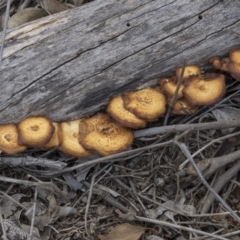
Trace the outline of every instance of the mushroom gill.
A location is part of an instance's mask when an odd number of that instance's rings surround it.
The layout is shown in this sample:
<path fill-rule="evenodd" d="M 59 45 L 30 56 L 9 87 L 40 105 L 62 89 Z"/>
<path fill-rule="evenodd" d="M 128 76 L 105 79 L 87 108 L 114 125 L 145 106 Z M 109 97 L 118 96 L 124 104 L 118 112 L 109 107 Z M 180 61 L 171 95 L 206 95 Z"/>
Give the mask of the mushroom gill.
<path fill-rule="evenodd" d="M 175 93 L 177 87 L 177 83 L 175 82 L 173 78 L 161 78 L 159 81 L 160 86 L 162 91 L 164 91 L 162 92 L 168 96 L 166 97 L 172 97 Z M 177 98 L 181 98 L 183 95 L 182 91 L 184 87 L 184 86 L 185 85 L 181 84 L 179 90 L 177 94 Z"/>

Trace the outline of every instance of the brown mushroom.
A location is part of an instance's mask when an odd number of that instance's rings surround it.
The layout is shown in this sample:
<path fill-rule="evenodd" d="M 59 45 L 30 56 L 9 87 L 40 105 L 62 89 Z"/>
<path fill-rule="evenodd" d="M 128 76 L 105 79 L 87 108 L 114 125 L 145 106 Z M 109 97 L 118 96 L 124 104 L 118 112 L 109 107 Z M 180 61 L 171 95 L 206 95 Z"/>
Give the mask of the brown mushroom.
<path fill-rule="evenodd" d="M 79 141 L 81 145 L 85 148 L 96 152 L 104 156 L 110 155 L 116 153 L 126 150 L 133 142 L 134 137 L 133 132 L 131 129 L 121 126 L 116 122 L 107 114 L 100 113 L 92 117 L 85 119 L 80 123 L 79 128 L 80 133 L 79 134 Z"/>
<path fill-rule="evenodd" d="M 40 148 L 47 144 L 50 140 L 52 136 L 54 131 L 54 127 L 51 120 L 47 118 L 43 117 L 29 117 L 21 121 L 17 126 L 17 128 L 19 133 L 18 137 L 18 141 L 20 145 L 25 145 L 29 147 L 36 147 Z"/>
<path fill-rule="evenodd" d="M 198 108 L 197 106 L 191 106 L 188 101 L 184 98 L 180 98 L 182 99 L 177 99 L 173 108 L 172 113 L 176 115 L 189 115 L 193 114 L 197 112 Z"/>
<path fill-rule="evenodd" d="M 148 88 L 134 92 L 132 92 L 124 93 L 122 96 L 124 108 L 131 112 L 139 118 L 149 121 L 153 121 L 156 120 L 165 113 L 166 109 L 166 99 L 163 93 L 160 92 L 155 89 L 151 88 Z"/>
<path fill-rule="evenodd" d="M 183 95 L 191 105 L 196 106 L 200 106 L 213 104 L 217 102 L 225 95 L 226 89 L 225 83 L 225 79 L 224 75 L 215 73 L 208 73 L 203 75 L 197 76 L 193 76 L 187 79 L 184 83 Z"/>
<path fill-rule="evenodd" d="M 229 58 L 224 58 L 222 59 L 216 56 L 215 57 L 211 57 L 208 61 L 215 69 L 218 69 L 223 71 L 227 71 L 227 72 L 229 71 L 228 66 L 228 64 L 230 60 Z"/>
<path fill-rule="evenodd" d="M 49 149 L 59 146 L 60 140 L 59 136 L 60 132 L 60 128 L 59 123 L 55 122 L 53 122 L 54 130 L 54 132 L 50 140 L 47 144 L 43 146 L 43 149 Z"/>
<path fill-rule="evenodd" d="M 84 148 L 82 146 L 79 142 L 78 140 L 79 136 L 79 125 L 81 121 L 82 120 L 76 120 L 74 121 L 64 122 L 60 123 L 60 143 L 59 150 L 61 150 L 63 152 L 72 156 L 79 157 L 85 157 L 90 155 L 90 152 L 88 151 Z"/>
<path fill-rule="evenodd" d="M 159 83 L 161 87 L 161 90 L 168 96 L 166 97 L 171 97 L 173 96 L 175 92 L 177 87 L 177 83 L 174 81 L 177 79 L 171 78 L 163 78 L 159 80 Z M 181 83 L 177 96 L 177 98 L 181 98 L 183 95 L 182 91 L 184 87 L 183 83 L 182 85 Z"/>
<path fill-rule="evenodd" d="M 240 81 L 240 49 L 238 48 L 230 50 L 229 55 L 230 56 L 226 58 L 212 57 L 208 60 L 211 65 L 216 69 L 217 69 L 228 72 L 230 73 L 232 77 L 239 81 Z"/>
<path fill-rule="evenodd" d="M 15 154 L 23 151 L 26 150 L 27 147 L 22 145 L 19 145 L 18 142 L 18 133 L 16 125 L 12 124 L 3 124 L 5 125 L 0 125 L 0 150 L 8 154 Z"/>
<path fill-rule="evenodd" d="M 230 62 L 228 63 L 228 67 L 229 71 L 233 78 L 237 79 L 236 80 L 240 81 L 240 49 L 232 49 L 229 53 Z"/>
<path fill-rule="evenodd" d="M 199 66 L 197 65 L 187 65 L 189 66 L 185 66 L 184 74 L 183 75 L 183 79 L 185 79 L 192 76 L 199 75 L 201 74 L 201 70 Z M 183 68 L 179 67 L 178 68 L 177 67 L 175 71 L 175 75 L 178 81 L 179 77 L 180 79 L 182 69 Z"/>
<path fill-rule="evenodd" d="M 121 125 L 125 127 L 128 127 L 136 129 L 140 128 L 144 128 L 146 125 L 146 121 L 141 119 L 137 117 L 129 111 L 125 109 L 123 105 L 123 101 L 121 96 L 117 96 L 113 98 L 112 98 L 108 105 L 106 112 L 117 122 Z"/>

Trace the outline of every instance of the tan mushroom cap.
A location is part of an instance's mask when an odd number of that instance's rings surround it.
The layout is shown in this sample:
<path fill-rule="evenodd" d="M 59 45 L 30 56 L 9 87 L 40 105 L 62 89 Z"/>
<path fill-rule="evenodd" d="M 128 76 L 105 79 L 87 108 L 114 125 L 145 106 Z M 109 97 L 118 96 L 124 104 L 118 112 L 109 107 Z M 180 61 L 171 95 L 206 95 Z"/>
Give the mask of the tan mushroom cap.
<path fill-rule="evenodd" d="M 193 114 L 197 112 L 198 108 L 197 106 L 193 106 L 189 104 L 189 103 L 185 98 L 181 98 L 176 101 L 172 111 L 173 114 L 178 115 L 189 115 Z"/>
<path fill-rule="evenodd" d="M 236 64 L 240 64 L 240 49 L 237 48 L 235 49 L 230 50 L 229 55 L 229 57 L 232 63 L 233 62 Z"/>
<path fill-rule="evenodd" d="M 225 80 L 225 78 L 223 74 L 212 73 L 208 73 L 203 75 L 198 76 L 194 76 L 188 79 L 184 82 L 185 88 L 184 86 L 183 92 L 184 96 L 191 105 L 196 106 L 200 106 L 213 104 L 219 101 L 224 95 L 226 91 Z"/>
<path fill-rule="evenodd" d="M 80 125 L 79 141 L 83 146 L 83 147 L 96 152 L 103 156 L 107 156 L 113 154 L 126 150 L 130 146 L 132 145 L 134 138 L 133 132 L 131 129 L 120 126 L 118 123 L 111 119 L 109 115 L 100 113 L 88 119 L 84 119 Z"/>
<path fill-rule="evenodd" d="M 55 122 L 53 122 L 54 130 L 54 132 L 50 140 L 47 144 L 43 146 L 43 149 L 50 149 L 56 147 L 60 144 L 60 136 L 59 138 L 60 133 L 59 130 L 60 132 L 60 127 L 59 123 Z"/>
<path fill-rule="evenodd" d="M 216 69 L 221 69 L 219 70 L 225 71 L 230 73 L 232 77 L 239 81 L 240 81 L 240 49 L 233 49 L 229 52 L 229 56 L 230 57 L 221 59 L 218 57 L 212 57 L 209 59 L 209 63 Z"/>
<path fill-rule="evenodd" d="M 122 95 L 123 102 L 124 108 L 131 112 L 139 118 L 149 121 L 153 121 L 156 120 L 165 113 L 166 109 L 166 99 L 164 95 L 160 92 L 156 90 L 151 88 L 147 88 L 147 89 L 140 90 L 135 92 L 129 92 Z"/>
<path fill-rule="evenodd" d="M 90 155 L 91 153 L 84 148 L 82 146 L 79 142 L 78 140 L 79 136 L 79 124 L 81 121 L 81 119 L 78 120 L 65 122 L 61 122 L 60 125 L 60 143 L 59 150 L 69 155 L 76 157 L 85 157 Z"/>
<path fill-rule="evenodd" d="M 19 153 L 25 150 L 26 150 L 27 147 L 22 145 L 19 145 L 18 142 L 18 133 L 16 125 L 12 124 L 3 124 L 5 125 L 0 125 L 0 150 L 8 154 L 14 154 Z"/>
<path fill-rule="evenodd" d="M 18 133 L 19 131 L 18 140 L 19 144 L 24 145 L 31 147 L 37 147 L 41 148 L 42 147 L 49 142 L 52 136 L 54 131 L 54 127 L 51 120 L 47 118 L 43 117 L 28 117 L 22 121 L 17 125 Z"/>
<path fill-rule="evenodd" d="M 169 78 L 163 78 L 159 80 L 159 83 L 163 92 L 169 97 L 172 97 L 173 96 L 175 92 L 177 87 L 177 83 L 175 83 L 173 79 Z M 177 95 L 177 98 L 181 98 L 183 95 L 182 91 L 184 87 L 184 86 L 185 85 L 181 84 Z"/>
<path fill-rule="evenodd" d="M 183 79 L 185 79 L 191 76 L 198 75 L 202 74 L 201 73 L 201 70 L 199 66 L 197 65 L 188 65 L 186 66 L 185 67 L 184 73 L 183 75 Z M 177 67 L 179 68 L 176 68 L 175 73 L 176 78 L 179 79 L 181 75 L 182 68 L 181 67 Z"/>
<path fill-rule="evenodd" d="M 232 49 L 229 53 L 230 62 L 228 64 L 228 69 L 233 78 L 234 78 L 239 81 L 240 81 L 240 49 Z"/>
<path fill-rule="evenodd" d="M 113 98 L 112 98 L 108 105 L 106 112 L 117 122 L 121 125 L 125 127 L 128 127 L 136 129 L 146 127 L 146 121 L 141 119 L 137 117 L 129 111 L 125 109 L 123 105 L 123 101 L 121 96 L 117 96 Z"/>

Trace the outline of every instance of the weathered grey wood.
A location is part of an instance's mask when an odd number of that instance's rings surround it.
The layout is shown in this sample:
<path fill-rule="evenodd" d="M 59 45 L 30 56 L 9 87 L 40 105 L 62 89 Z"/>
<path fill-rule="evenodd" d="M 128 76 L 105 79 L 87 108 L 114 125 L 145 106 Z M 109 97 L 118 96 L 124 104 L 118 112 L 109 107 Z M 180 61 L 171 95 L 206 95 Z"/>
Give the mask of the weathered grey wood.
<path fill-rule="evenodd" d="M 122 92 L 156 84 L 159 77 L 171 75 L 175 67 L 181 65 L 184 58 L 189 63 L 196 63 L 205 64 L 207 58 L 213 55 L 227 54 L 228 50 L 234 47 L 240 46 L 240 1 L 178 0 L 174 1 L 164 0 L 107 0 L 96 0 L 81 7 L 44 18 L 40 20 L 9 31 L 4 52 L 4 60 L 0 69 L 1 82 L 0 95 L 0 123 L 16 122 L 30 115 L 43 115 L 59 121 L 74 119 L 90 115 L 105 108 L 109 98 Z"/>

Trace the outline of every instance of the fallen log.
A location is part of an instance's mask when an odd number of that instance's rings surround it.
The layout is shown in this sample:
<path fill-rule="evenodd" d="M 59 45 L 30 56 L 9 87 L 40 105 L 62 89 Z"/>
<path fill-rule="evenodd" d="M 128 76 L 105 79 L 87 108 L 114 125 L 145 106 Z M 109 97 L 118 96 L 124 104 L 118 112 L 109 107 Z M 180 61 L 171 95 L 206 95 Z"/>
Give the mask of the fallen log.
<path fill-rule="evenodd" d="M 105 108 L 110 98 L 125 91 L 137 89 L 156 84 L 159 77 L 170 76 L 173 72 L 175 67 L 182 65 L 184 58 L 190 64 L 197 63 L 205 67 L 207 59 L 214 55 L 226 55 L 229 49 L 240 46 L 239 38 L 240 30 L 240 1 L 198 0 L 194 1 L 142 0 L 107 0 L 97 0 L 77 8 L 52 15 L 8 31 L 3 56 L 3 61 L 0 67 L 1 84 L 0 93 L 0 123 L 18 122 L 28 116 L 38 115 L 47 116 L 56 121 L 71 120 L 91 115 Z"/>

